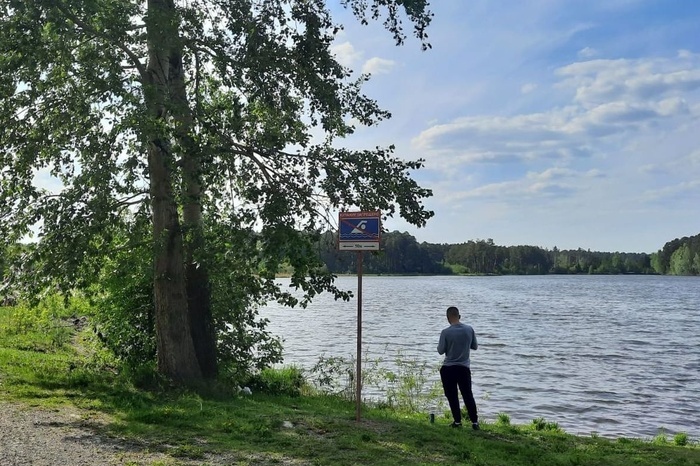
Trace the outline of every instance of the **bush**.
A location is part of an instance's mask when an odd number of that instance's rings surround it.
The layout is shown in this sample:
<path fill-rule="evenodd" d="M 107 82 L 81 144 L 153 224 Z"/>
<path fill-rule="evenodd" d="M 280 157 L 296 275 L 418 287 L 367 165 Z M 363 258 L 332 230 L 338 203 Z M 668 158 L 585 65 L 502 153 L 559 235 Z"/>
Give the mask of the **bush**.
<path fill-rule="evenodd" d="M 537 417 L 532 422 L 532 426 L 538 431 L 545 431 L 560 432 L 561 428 L 559 427 L 558 423 L 554 422 L 549 422 L 541 417 Z"/>
<path fill-rule="evenodd" d="M 386 396 L 389 404 L 400 410 L 410 412 L 423 412 L 436 403 L 441 398 L 442 394 L 439 384 L 430 384 L 430 376 L 436 371 L 427 363 L 406 357 L 399 351 L 394 360 L 395 371 L 389 370 L 380 371 L 386 385 Z"/>
<path fill-rule="evenodd" d="M 501 412 L 502 413 L 498 413 L 497 422 L 498 425 L 507 426 L 511 425 L 510 424 L 510 417 L 507 413 Z"/>
<path fill-rule="evenodd" d="M 0 327 L 0 333 L 10 336 L 26 335 L 39 333 L 42 341 L 54 348 L 60 348 L 69 342 L 73 335 L 75 330 L 80 330 L 85 323 L 85 319 L 77 317 L 91 314 L 92 309 L 87 299 L 78 294 L 66 296 L 56 292 L 44 296 L 33 305 L 23 302 L 11 307 L 2 308 Z"/>
<path fill-rule="evenodd" d="M 267 368 L 252 376 L 248 381 L 247 385 L 251 388 L 254 393 L 259 392 L 278 395 L 299 396 L 308 385 L 301 369 L 294 366 L 280 368 L 282 369 Z"/>
<path fill-rule="evenodd" d="M 683 432 L 680 432 L 675 435 L 673 440 L 675 445 L 680 446 L 686 446 L 688 443 L 688 437 L 687 433 Z"/>
<path fill-rule="evenodd" d="M 100 275 L 96 292 L 97 308 L 95 319 L 97 335 L 104 345 L 121 361 L 127 366 L 136 367 L 155 361 L 156 350 L 155 327 L 155 311 L 153 293 L 153 269 L 150 250 L 143 244 L 132 248 L 123 248 L 106 260 Z"/>
<path fill-rule="evenodd" d="M 667 445 L 668 443 L 668 439 L 665 432 L 663 430 L 657 434 L 652 441 L 653 444 L 658 445 Z"/>

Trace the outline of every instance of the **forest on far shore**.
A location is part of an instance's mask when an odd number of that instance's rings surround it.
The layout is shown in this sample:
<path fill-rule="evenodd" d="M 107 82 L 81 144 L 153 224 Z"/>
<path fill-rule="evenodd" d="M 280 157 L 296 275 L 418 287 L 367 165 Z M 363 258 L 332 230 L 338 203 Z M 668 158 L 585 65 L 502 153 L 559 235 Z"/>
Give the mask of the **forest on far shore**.
<path fill-rule="evenodd" d="M 655 253 L 604 252 L 579 249 L 574 250 L 546 249 L 531 245 L 504 246 L 496 245 L 492 239 L 479 239 L 457 244 L 420 243 L 407 232 L 394 231 L 382 234 L 380 251 L 365 255 L 363 261 L 363 272 L 373 274 L 492 274 L 499 275 L 548 274 L 645 274 L 700 275 L 700 234 L 690 237 L 678 238 L 668 242 Z M 332 231 L 322 236 L 318 244 L 321 259 L 329 271 L 336 273 L 355 273 L 357 269 L 356 259 L 357 255 L 351 252 L 339 252 L 336 248 L 336 236 Z"/>

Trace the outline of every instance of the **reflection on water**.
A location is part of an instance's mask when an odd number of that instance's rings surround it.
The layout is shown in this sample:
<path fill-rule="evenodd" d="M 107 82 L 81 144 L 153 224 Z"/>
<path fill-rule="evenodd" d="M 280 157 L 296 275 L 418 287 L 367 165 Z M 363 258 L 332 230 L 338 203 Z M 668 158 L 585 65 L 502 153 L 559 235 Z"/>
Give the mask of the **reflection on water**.
<path fill-rule="evenodd" d="M 482 417 L 493 420 L 499 412 L 507 412 L 515 423 L 526 423 L 539 416 L 559 423 L 567 432 L 619 436 L 653 437 L 662 427 L 669 433 L 684 431 L 694 438 L 700 437 L 700 335 L 700 312 L 696 303 L 700 294 L 700 279 L 687 277 L 626 276 L 517 276 L 509 277 L 363 277 L 363 349 L 371 355 L 401 354 L 436 365 L 441 361 L 435 350 L 440 330 L 447 325 L 443 313 L 449 305 L 459 306 L 464 321 L 474 326 L 481 346 L 472 356 L 474 390 Z M 270 329 L 285 340 L 285 362 L 310 368 L 321 355 L 353 357 L 356 343 L 356 301 L 337 302 L 324 294 L 305 310 L 283 308 L 271 303 L 261 314 L 271 320 Z M 357 277 L 339 277 L 338 281 L 345 289 L 356 290 Z"/>

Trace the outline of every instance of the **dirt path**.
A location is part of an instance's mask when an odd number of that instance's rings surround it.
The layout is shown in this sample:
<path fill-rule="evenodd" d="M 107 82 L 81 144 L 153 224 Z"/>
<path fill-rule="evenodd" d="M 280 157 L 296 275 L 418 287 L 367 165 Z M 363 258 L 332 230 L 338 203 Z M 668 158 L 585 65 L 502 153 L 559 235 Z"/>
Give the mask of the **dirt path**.
<path fill-rule="evenodd" d="M 49 466 L 142 465 L 160 464 L 173 465 L 191 465 L 196 463 L 175 461 L 170 457 L 162 453 L 149 451 L 147 446 L 109 437 L 103 433 L 104 421 L 93 417 L 87 419 L 80 412 L 65 408 L 54 410 L 30 408 L 2 402 L 0 406 L 0 466 Z"/>
<path fill-rule="evenodd" d="M 305 461 L 261 455 L 232 452 L 215 455 L 206 455 L 200 460 L 173 457 L 146 444 L 107 435 L 105 427 L 110 420 L 102 414 L 85 412 L 75 408 L 63 407 L 56 409 L 34 408 L 6 402 L 0 402 L 0 466 L 176 466 L 223 466 L 227 465 L 300 466 L 309 464 Z"/>

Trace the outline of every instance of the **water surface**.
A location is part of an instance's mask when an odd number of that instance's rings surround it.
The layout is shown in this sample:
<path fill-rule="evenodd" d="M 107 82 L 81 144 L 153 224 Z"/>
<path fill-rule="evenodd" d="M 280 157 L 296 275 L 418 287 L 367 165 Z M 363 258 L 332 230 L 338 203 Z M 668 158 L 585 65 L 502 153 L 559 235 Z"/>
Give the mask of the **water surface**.
<path fill-rule="evenodd" d="M 391 359 L 396 352 L 437 366 L 441 360 L 435 349 L 440 331 L 447 325 L 443 312 L 451 305 L 459 307 L 464 321 L 474 326 L 480 346 L 472 355 L 474 391 L 482 418 L 494 419 L 499 412 L 507 412 L 514 423 L 526 423 L 539 416 L 556 422 L 568 432 L 612 436 L 654 437 L 661 427 L 671 434 L 682 430 L 694 438 L 700 437 L 700 313 L 697 302 L 700 295 L 700 279 L 693 277 L 635 276 L 511 276 L 503 277 L 363 277 L 363 351 Z M 321 355 L 352 357 L 356 349 L 356 301 L 340 302 L 322 294 L 306 310 L 284 308 L 273 303 L 261 311 L 270 321 L 270 329 L 285 340 L 285 363 L 311 368 Z M 340 277 L 337 282 L 346 289 L 357 290 L 357 277 Z"/>

